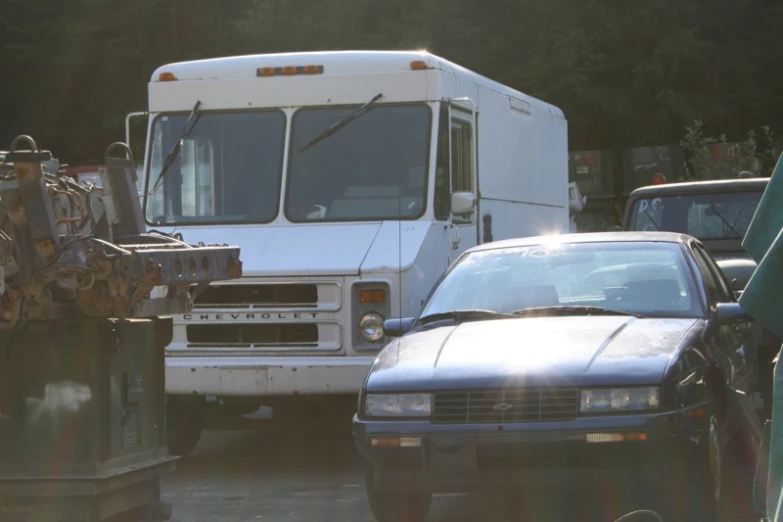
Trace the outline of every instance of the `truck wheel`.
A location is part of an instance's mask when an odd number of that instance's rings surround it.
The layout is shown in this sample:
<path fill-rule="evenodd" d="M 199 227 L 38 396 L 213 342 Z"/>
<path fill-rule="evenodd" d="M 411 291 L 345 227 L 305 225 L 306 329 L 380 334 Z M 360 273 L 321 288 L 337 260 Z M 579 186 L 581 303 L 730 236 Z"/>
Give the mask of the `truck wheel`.
<path fill-rule="evenodd" d="M 204 401 L 202 397 L 196 400 L 187 400 L 174 396 L 167 396 L 167 442 L 169 454 L 173 456 L 186 457 L 196 448 L 203 429 L 203 417 Z"/>
<path fill-rule="evenodd" d="M 376 489 L 372 468 L 368 463 L 365 467 L 365 486 L 368 502 L 375 519 L 379 522 L 425 522 L 429 513 L 432 497 L 430 493 L 409 492 L 401 491 L 390 492 Z"/>

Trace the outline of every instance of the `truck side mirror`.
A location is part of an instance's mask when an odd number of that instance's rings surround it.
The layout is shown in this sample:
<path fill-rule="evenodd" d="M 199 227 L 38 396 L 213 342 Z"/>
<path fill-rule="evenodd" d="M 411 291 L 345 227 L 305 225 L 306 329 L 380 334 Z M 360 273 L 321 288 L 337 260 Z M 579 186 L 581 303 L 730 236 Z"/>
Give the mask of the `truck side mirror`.
<path fill-rule="evenodd" d="M 456 216 L 463 217 L 467 217 L 474 211 L 475 203 L 475 195 L 471 192 L 454 192 L 451 196 L 451 212 Z"/>

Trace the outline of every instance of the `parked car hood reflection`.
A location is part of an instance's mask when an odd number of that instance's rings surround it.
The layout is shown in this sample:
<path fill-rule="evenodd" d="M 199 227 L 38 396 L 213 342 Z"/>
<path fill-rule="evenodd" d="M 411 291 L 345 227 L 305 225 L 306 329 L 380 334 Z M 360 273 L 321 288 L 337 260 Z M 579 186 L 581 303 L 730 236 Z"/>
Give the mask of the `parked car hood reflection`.
<path fill-rule="evenodd" d="M 685 335 L 699 319 L 640 319 L 624 316 L 578 316 L 508 319 L 469 322 L 413 333 L 394 341 L 380 353 L 367 381 L 367 391 L 407 391 L 526 385 L 624 385 L 659 383 L 669 359 Z"/>

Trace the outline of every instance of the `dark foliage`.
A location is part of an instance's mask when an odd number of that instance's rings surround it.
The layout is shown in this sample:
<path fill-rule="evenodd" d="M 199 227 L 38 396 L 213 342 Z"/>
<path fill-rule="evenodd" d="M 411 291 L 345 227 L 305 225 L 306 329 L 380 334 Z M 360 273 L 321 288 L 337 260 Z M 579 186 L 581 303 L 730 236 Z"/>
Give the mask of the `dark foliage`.
<path fill-rule="evenodd" d="M 36 0 L 4 0 L 0 6 L 0 145 L 22 132 L 31 134 L 69 164 L 100 162 L 105 145 L 122 138 L 125 113 L 145 107 L 146 84 L 153 69 L 166 62 L 239 53 L 259 53 L 294 50 L 423 48 L 562 107 L 569 120 L 572 150 L 678 143 L 691 120 L 702 120 L 706 132 L 742 141 L 748 129 L 769 125 L 777 131 L 783 120 L 783 70 L 778 65 L 783 54 L 783 4 L 778 0 L 644 0 L 632 2 L 609 2 L 602 0 L 322 0 Z"/>

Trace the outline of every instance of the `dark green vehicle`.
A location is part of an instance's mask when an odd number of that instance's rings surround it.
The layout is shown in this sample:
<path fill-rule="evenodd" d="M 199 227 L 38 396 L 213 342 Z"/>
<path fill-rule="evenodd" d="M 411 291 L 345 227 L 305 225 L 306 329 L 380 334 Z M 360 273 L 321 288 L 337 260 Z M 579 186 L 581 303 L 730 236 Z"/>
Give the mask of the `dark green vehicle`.
<path fill-rule="evenodd" d="M 735 291 L 741 291 L 755 268 L 755 263 L 743 248 L 741 243 L 770 178 L 743 178 L 737 179 L 660 184 L 638 188 L 629 194 L 622 229 L 632 231 L 666 231 L 684 233 L 699 239 L 711 253 L 734 286 Z"/>
<path fill-rule="evenodd" d="M 740 295 L 756 267 L 756 263 L 742 246 L 742 241 L 754 215 L 762 195 L 769 182 L 769 177 L 671 183 L 665 183 L 638 188 L 630 193 L 626 205 L 622 229 L 629 231 L 662 231 L 683 233 L 698 238 L 711 253 L 731 284 L 736 294 Z M 769 404 L 772 367 L 770 363 L 781 347 L 781 339 L 759 326 L 759 390 L 763 396 L 766 413 L 770 414 Z"/>

